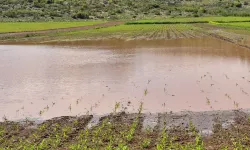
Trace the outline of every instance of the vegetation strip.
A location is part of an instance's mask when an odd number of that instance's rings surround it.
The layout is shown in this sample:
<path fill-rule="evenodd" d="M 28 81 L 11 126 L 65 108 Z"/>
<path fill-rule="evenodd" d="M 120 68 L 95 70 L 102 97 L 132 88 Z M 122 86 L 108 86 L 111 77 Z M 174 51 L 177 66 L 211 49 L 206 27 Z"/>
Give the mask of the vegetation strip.
<path fill-rule="evenodd" d="M 6 33 L 0 34 L 1 39 L 2 38 L 15 37 L 28 37 L 33 35 L 34 36 L 46 34 L 56 33 L 61 32 L 69 32 L 81 30 L 87 30 L 92 29 L 105 27 L 114 26 L 121 24 L 123 23 L 121 22 L 117 21 L 119 22 L 110 22 L 98 24 L 87 26 L 72 27 L 70 28 L 54 29 L 47 30 L 33 31 L 20 32 L 12 33 Z"/>

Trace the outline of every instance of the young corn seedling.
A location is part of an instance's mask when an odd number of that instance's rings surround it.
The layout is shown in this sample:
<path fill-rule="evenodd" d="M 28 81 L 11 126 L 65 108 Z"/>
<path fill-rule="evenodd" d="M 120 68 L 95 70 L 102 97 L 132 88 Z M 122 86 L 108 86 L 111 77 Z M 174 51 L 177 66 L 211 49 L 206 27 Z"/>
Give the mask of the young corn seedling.
<path fill-rule="evenodd" d="M 102 144 L 102 139 L 100 133 L 102 133 L 103 130 L 106 125 L 107 127 L 107 124 L 109 120 L 109 118 L 105 118 L 102 123 L 101 126 L 100 126 L 96 129 L 95 130 L 94 132 L 93 130 L 94 136 L 92 140 L 92 141 L 94 144 L 96 149 L 98 149 L 98 146 Z"/>
<path fill-rule="evenodd" d="M 71 150 L 86 150 L 88 149 L 88 145 L 87 145 L 88 143 L 89 131 L 88 127 L 85 131 L 81 131 L 81 133 L 79 135 L 77 139 L 78 139 L 78 142 L 75 144 L 70 145 L 69 148 Z"/>
<path fill-rule="evenodd" d="M 196 139 L 196 150 L 204 150 L 205 148 L 204 149 L 204 144 L 201 138 L 201 135 L 197 135 L 195 141 Z"/>
<path fill-rule="evenodd" d="M 118 109 L 119 109 L 120 105 L 120 103 L 118 102 L 116 102 L 115 107 L 113 114 L 116 114 Z"/>
<path fill-rule="evenodd" d="M 147 96 L 148 92 L 148 90 L 146 88 L 144 91 L 144 96 Z"/>
<path fill-rule="evenodd" d="M 193 135 L 196 135 L 197 134 L 197 130 L 195 126 L 191 120 L 189 123 L 189 131 L 192 132 Z"/>
<path fill-rule="evenodd" d="M 132 138 L 133 139 L 135 131 L 139 123 L 139 118 L 141 114 L 143 107 L 143 103 L 141 102 L 138 112 L 138 114 L 135 119 L 127 135 L 126 136 L 127 141 L 131 142 Z"/>
<path fill-rule="evenodd" d="M 167 132 L 165 124 L 161 134 L 161 140 L 160 141 L 157 145 L 157 147 L 156 145 L 157 150 L 166 150 L 167 149 L 167 145 L 166 145 L 168 137 L 167 136 Z"/>
<path fill-rule="evenodd" d="M 141 144 L 141 148 L 143 149 L 148 148 L 151 142 L 151 139 L 144 139 Z"/>
<path fill-rule="evenodd" d="M 125 144 L 121 142 L 120 144 L 119 142 L 117 149 L 115 150 L 129 150 L 128 146 Z"/>

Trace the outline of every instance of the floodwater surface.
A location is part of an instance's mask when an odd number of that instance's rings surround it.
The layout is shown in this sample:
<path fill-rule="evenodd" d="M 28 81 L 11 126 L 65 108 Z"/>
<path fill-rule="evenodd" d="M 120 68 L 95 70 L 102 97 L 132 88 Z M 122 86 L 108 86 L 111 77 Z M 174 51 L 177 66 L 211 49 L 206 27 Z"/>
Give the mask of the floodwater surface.
<path fill-rule="evenodd" d="M 100 114 L 106 114 L 113 111 L 116 102 L 120 102 L 120 110 L 125 110 L 131 112 L 135 112 L 139 109 L 140 102 L 143 102 L 143 111 L 152 113 L 163 112 L 225 110 L 244 108 L 250 108 L 250 50 L 242 48 L 227 42 L 211 38 L 203 38 L 199 39 L 184 39 L 164 41 L 120 41 L 116 40 L 104 41 L 90 41 L 70 43 L 58 46 L 43 46 L 39 45 L 35 46 L 27 46 L 23 45 L 19 46 L 1 45 L 0 50 L 0 117 L 5 116 L 9 119 L 38 118 L 47 119 L 54 117 L 69 115 Z"/>

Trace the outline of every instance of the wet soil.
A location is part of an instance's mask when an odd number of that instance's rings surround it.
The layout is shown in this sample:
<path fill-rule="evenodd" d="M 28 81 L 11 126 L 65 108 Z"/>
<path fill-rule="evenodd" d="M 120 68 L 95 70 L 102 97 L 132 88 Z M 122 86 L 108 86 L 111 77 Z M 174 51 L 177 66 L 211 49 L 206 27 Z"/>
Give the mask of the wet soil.
<path fill-rule="evenodd" d="M 156 145 L 160 143 L 162 131 L 166 128 L 166 132 L 168 135 L 168 139 L 173 143 L 181 145 L 194 144 L 197 134 L 201 135 L 206 149 L 221 149 L 227 146 L 229 149 L 236 147 L 235 143 L 241 144 L 241 146 L 246 148 L 250 146 L 250 141 L 248 140 L 250 133 L 249 110 L 236 110 L 234 111 L 200 112 L 160 113 L 162 114 L 129 114 L 124 112 L 107 115 L 99 118 L 99 123 L 89 128 L 88 127 L 94 117 L 91 115 L 87 115 L 76 117 L 59 117 L 44 121 L 34 121 L 26 120 L 19 122 L 4 121 L 0 123 L 1 134 L 0 137 L 0 148 L 16 148 L 16 146 L 22 146 L 22 141 L 25 141 L 39 145 L 42 141 L 50 139 L 52 141 L 56 139 L 56 135 L 61 136 L 60 142 L 55 147 L 50 143 L 46 149 L 68 149 L 70 146 L 81 142 L 80 138 L 81 134 L 88 132 L 87 137 L 85 137 L 87 147 L 94 149 L 103 149 L 109 145 L 112 137 L 113 140 L 112 147 L 117 147 L 122 140 L 131 149 L 156 149 Z M 147 128 L 143 128 L 145 120 L 146 120 L 152 116 L 156 116 L 157 122 L 156 126 L 148 126 Z M 131 129 L 132 125 L 138 120 L 133 137 L 131 141 L 126 138 Z M 151 140 L 150 144 L 146 147 L 142 148 L 141 146 L 143 139 Z M 167 146 L 170 141 L 166 141 Z M 95 140 L 99 140 L 96 144 Z M 62 135 L 66 134 L 64 138 Z"/>

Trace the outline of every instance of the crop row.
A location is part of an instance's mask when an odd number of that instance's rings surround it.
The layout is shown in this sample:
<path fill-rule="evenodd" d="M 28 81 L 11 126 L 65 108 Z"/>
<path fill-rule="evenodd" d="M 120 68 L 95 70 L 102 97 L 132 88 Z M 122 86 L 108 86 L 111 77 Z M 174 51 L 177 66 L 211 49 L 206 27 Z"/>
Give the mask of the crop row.
<path fill-rule="evenodd" d="M 198 28 L 193 26 L 194 25 L 181 24 L 171 25 L 173 24 L 163 25 L 158 25 L 153 24 L 149 25 L 122 25 L 105 28 L 93 29 L 85 31 L 81 31 L 68 33 L 64 33 L 57 37 L 58 38 L 63 37 L 67 39 L 67 37 L 71 39 L 104 39 L 109 38 L 128 39 L 170 39 L 187 38 L 191 38 L 204 36 L 205 35 L 200 32 L 198 32 Z"/>
<path fill-rule="evenodd" d="M 163 124 L 160 119 L 154 128 L 149 127 L 145 129 L 142 128 L 142 123 L 144 119 L 142 112 L 143 106 L 142 102 L 136 114 L 117 113 L 117 109 L 121 106 L 117 103 L 113 113 L 100 119 L 100 123 L 92 128 L 88 128 L 87 124 L 90 122 L 93 116 L 71 117 L 67 117 L 55 118 L 38 125 L 28 120 L 21 123 L 17 123 L 6 120 L 0 124 L 0 150 L 16 150 L 20 149 L 25 150 L 31 150 L 35 149 L 39 150 L 60 149 L 83 150 L 87 150 L 91 149 L 96 150 L 102 149 L 109 150 L 117 149 L 118 150 L 141 149 L 153 149 L 162 150 L 173 149 L 194 150 L 192 149 L 201 150 L 209 148 L 216 149 L 245 149 L 249 148 L 250 144 L 249 136 L 250 122 L 247 118 L 236 118 L 235 123 L 231 125 L 231 128 L 223 128 L 221 123 L 218 122 L 214 125 L 213 136 L 201 136 L 201 132 L 198 131 L 192 121 L 189 122 L 188 126 L 182 126 L 168 127 L 166 123 L 170 121 L 163 115 Z M 164 126 L 161 129 L 160 125 Z"/>

